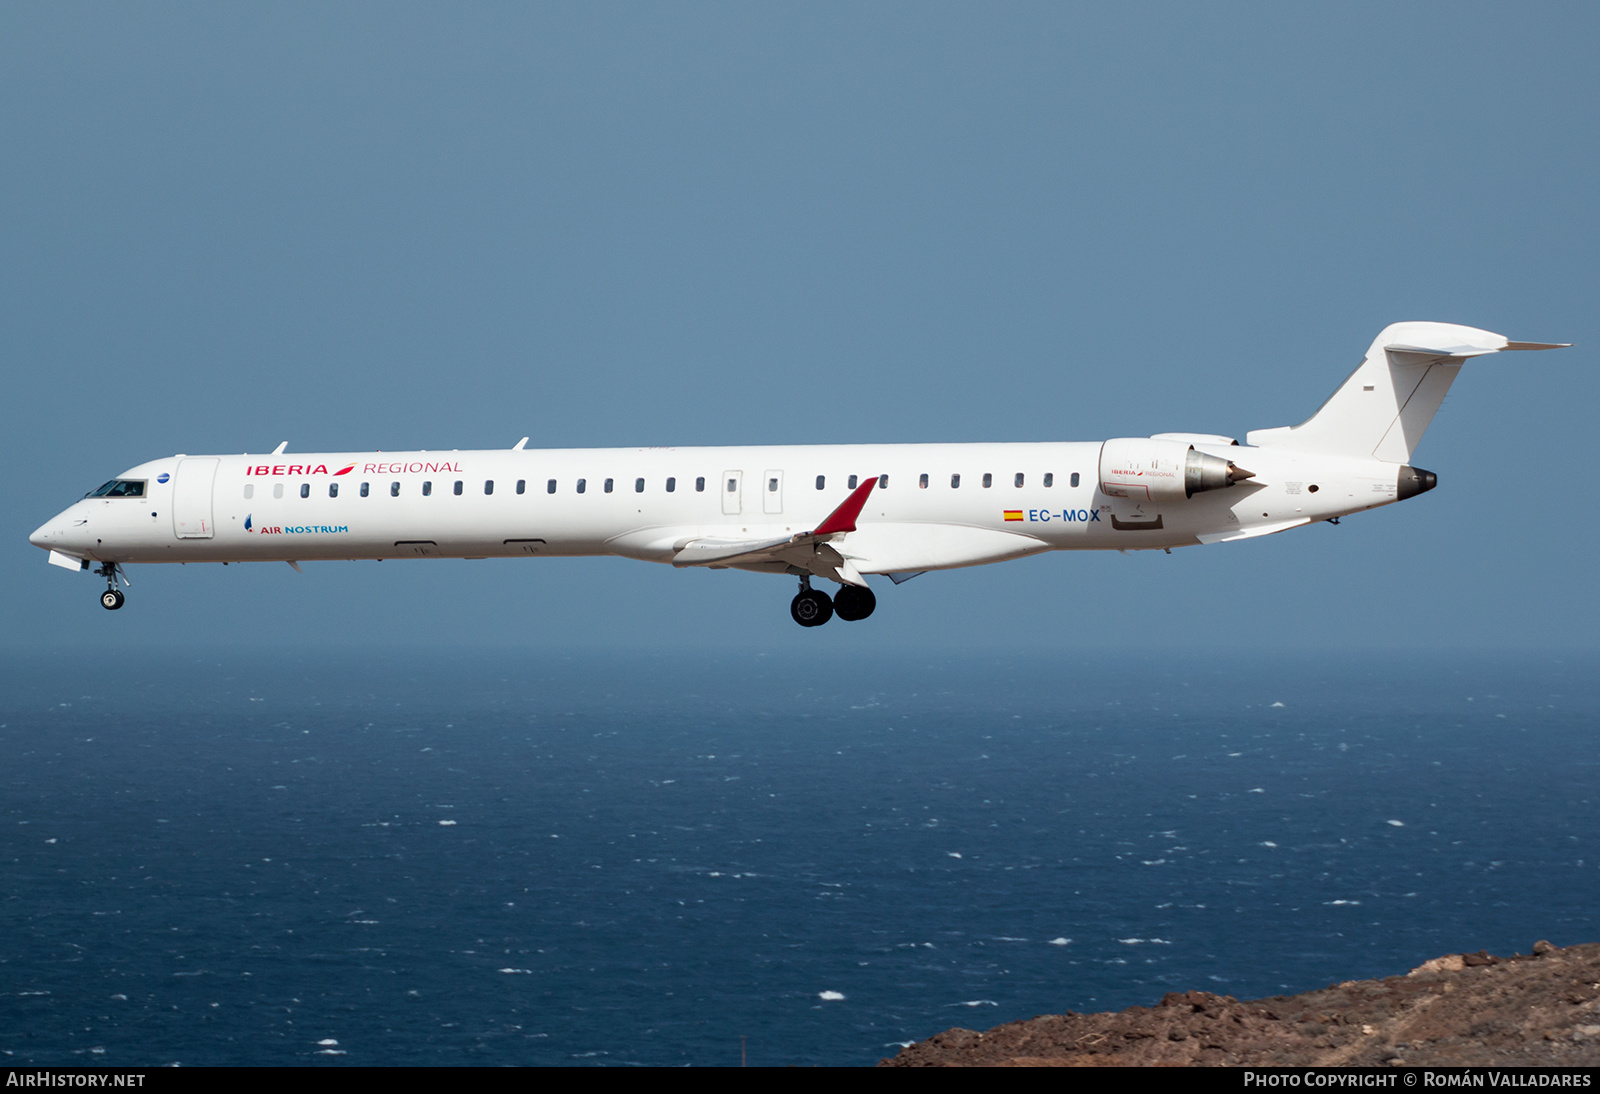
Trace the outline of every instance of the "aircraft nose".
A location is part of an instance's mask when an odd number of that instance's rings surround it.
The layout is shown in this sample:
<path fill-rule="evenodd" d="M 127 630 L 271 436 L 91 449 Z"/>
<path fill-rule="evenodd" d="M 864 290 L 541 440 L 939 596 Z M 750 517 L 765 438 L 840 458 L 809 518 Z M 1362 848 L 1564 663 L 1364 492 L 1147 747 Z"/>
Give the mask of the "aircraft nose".
<path fill-rule="evenodd" d="M 60 513 L 34 531 L 29 537 L 29 541 L 32 545 L 48 550 L 69 547 L 69 540 L 73 538 L 70 533 L 72 522 L 68 520 L 68 515 L 74 511 L 70 509 Z"/>

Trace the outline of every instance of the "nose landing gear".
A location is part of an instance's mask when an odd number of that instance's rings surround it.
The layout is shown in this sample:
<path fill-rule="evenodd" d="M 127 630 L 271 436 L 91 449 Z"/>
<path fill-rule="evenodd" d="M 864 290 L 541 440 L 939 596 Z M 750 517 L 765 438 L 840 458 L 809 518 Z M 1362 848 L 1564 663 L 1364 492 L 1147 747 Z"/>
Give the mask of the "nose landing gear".
<path fill-rule="evenodd" d="M 125 599 L 124 593 L 116 587 L 119 577 L 124 585 L 131 586 L 118 563 L 105 562 L 94 572 L 106 578 L 108 588 L 101 595 L 100 600 L 102 607 L 108 610 L 116 610 L 123 606 Z"/>

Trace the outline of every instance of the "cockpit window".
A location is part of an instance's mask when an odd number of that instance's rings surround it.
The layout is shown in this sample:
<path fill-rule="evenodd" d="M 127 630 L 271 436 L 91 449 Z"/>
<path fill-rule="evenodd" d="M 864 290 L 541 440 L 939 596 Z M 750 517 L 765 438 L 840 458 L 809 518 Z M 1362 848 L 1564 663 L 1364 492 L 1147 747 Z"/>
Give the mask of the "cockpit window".
<path fill-rule="evenodd" d="M 139 498 L 144 496 L 146 480 L 131 480 L 113 479 L 85 496 L 90 497 L 122 497 Z"/>

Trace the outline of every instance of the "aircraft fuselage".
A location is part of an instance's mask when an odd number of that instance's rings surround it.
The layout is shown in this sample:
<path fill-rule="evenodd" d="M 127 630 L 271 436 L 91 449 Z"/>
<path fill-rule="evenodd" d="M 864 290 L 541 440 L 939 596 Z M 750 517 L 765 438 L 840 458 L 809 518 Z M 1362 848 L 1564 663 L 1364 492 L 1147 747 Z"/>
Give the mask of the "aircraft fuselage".
<path fill-rule="evenodd" d="M 1243 446 L 1225 435 L 1173 433 L 1090 442 L 581 449 L 321 453 L 169 457 L 134 466 L 49 521 L 30 537 L 59 566 L 97 569 L 108 580 L 103 605 L 121 607 L 120 566 L 133 563 L 611 555 L 664 563 L 791 574 L 801 581 L 791 612 L 804 625 L 870 616 L 876 600 L 864 579 L 978 565 L 1054 550 L 1162 550 L 1257 537 L 1390 504 L 1433 488 L 1436 477 L 1407 463 L 1464 361 L 1500 351 L 1555 348 L 1452 324 L 1400 322 L 1382 331 L 1362 362 L 1318 412 L 1299 426 L 1252 431 Z M 810 586 L 813 576 L 840 583 L 834 599 Z"/>
<path fill-rule="evenodd" d="M 1101 443 L 1038 443 L 347 453 L 167 457 L 129 468 L 115 481 L 144 484 L 139 496 L 88 496 L 35 533 L 34 543 L 100 563 L 612 555 L 669 563 L 683 543 L 710 536 L 762 539 L 813 529 L 861 481 L 878 478 L 850 540 L 865 574 L 969 566 L 1046 550 L 1171 548 L 1297 526 L 1391 503 L 1399 498 L 1396 465 L 1373 460 L 1314 458 L 1221 444 L 1194 445 L 1195 449 L 1248 466 L 1255 476 L 1230 488 L 1163 502 L 1109 497 L 1098 480 Z"/>

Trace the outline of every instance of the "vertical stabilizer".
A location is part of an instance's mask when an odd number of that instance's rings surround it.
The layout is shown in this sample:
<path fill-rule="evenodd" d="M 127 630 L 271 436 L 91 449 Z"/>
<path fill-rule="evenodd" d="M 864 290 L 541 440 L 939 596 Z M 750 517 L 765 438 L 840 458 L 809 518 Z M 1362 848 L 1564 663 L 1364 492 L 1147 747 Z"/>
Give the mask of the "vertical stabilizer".
<path fill-rule="evenodd" d="M 1253 431 L 1246 436 L 1249 445 L 1271 445 L 1406 464 L 1465 360 L 1500 351 L 1558 348 L 1563 344 L 1512 342 L 1501 335 L 1461 325 L 1426 322 L 1403 322 L 1385 328 L 1370 347 L 1363 362 L 1310 419 L 1298 426 Z"/>

